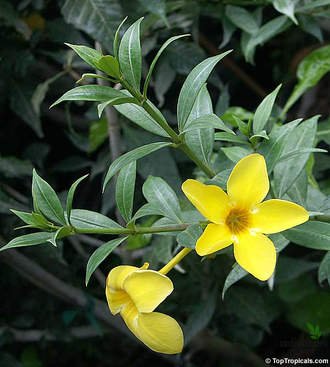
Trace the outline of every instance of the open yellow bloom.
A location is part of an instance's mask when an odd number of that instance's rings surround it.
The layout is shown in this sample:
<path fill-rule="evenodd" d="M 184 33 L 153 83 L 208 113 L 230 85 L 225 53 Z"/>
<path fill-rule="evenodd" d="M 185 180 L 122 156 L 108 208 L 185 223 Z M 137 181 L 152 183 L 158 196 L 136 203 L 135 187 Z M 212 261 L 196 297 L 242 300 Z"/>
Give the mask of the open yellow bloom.
<path fill-rule="evenodd" d="M 276 251 L 273 243 L 265 234 L 271 234 L 283 231 L 307 221 L 309 217 L 308 213 L 303 207 L 287 201 L 274 199 L 261 203 L 269 191 L 269 182 L 265 160 L 260 154 L 252 154 L 240 160 L 233 169 L 227 184 L 227 194 L 218 186 L 208 185 L 189 179 L 183 183 L 182 188 L 186 196 L 199 211 L 212 223 L 207 226 L 203 234 L 196 243 L 196 252 L 202 256 L 216 252 L 234 243 L 234 255 L 239 265 L 260 280 L 267 280 L 273 273 L 276 262 Z"/>
<path fill-rule="evenodd" d="M 181 353 L 183 346 L 183 332 L 177 321 L 165 314 L 154 312 L 156 308 L 173 290 L 173 283 L 168 277 L 156 271 L 150 270 L 146 270 L 150 264 L 146 263 L 140 268 L 129 266 L 119 266 L 111 270 L 107 278 L 106 287 L 106 296 L 110 310 L 113 315 L 120 313 L 130 331 L 139 339 L 152 350 L 160 353 L 171 354 Z"/>

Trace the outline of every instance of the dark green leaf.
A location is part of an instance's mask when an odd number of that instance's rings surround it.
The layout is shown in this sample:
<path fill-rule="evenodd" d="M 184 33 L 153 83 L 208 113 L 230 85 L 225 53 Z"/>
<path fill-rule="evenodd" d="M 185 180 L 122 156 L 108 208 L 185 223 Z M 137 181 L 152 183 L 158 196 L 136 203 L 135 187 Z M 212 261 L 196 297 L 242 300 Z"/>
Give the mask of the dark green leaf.
<path fill-rule="evenodd" d="M 134 196 L 135 183 L 136 179 L 136 161 L 133 162 L 123 167 L 119 173 L 116 185 L 116 200 L 118 208 L 122 216 L 126 222 L 129 222 L 132 216 Z"/>
<path fill-rule="evenodd" d="M 125 33 L 122 38 L 119 49 L 119 59 L 120 67 L 127 81 L 136 91 L 140 91 L 140 85 L 142 69 L 142 61 L 140 39 L 140 24 L 143 18 L 141 18 L 131 25 Z"/>
<path fill-rule="evenodd" d="M 252 14 L 248 11 L 242 7 L 229 5 L 225 7 L 225 13 L 226 15 L 233 24 L 237 27 L 250 34 L 254 34 L 258 31 L 259 27 Z"/>
<path fill-rule="evenodd" d="M 124 97 L 115 98 L 104 102 L 98 105 L 98 115 L 100 119 L 101 117 L 101 116 L 105 108 L 108 106 L 120 105 L 125 104 L 137 104 L 138 102 L 135 98 L 131 97 L 123 96 Z"/>
<path fill-rule="evenodd" d="M 330 251 L 328 251 L 323 258 L 318 270 L 318 281 L 321 286 L 323 282 L 325 280 L 326 280 L 330 286 Z"/>
<path fill-rule="evenodd" d="M 69 228 L 67 227 L 60 227 L 55 233 L 54 231 L 51 238 L 46 241 L 49 242 L 55 247 L 57 247 L 56 241 L 58 237 L 59 238 L 64 237 L 69 235 L 72 234 Z"/>
<path fill-rule="evenodd" d="M 177 240 L 178 244 L 184 247 L 195 249 L 197 240 L 198 240 L 201 235 L 202 235 L 203 231 L 199 225 L 191 225 L 193 226 L 189 226 L 186 230 L 182 232 L 178 235 Z"/>
<path fill-rule="evenodd" d="M 91 228 L 108 229 L 106 228 L 118 229 L 122 228 L 121 226 L 109 218 L 99 213 L 87 210 L 81 209 L 73 209 L 70 216 L 72 225 L 76 228 Z"/>
<path fill-rule="evenodd" d="M 123 241 L 127 239 L 127 237 L 122 237 L 110 241 L 104 244 L 95 251 L 91 256 L 88 261 L 86 271 L 86 277 L 85 282 L 86 286 L 87 286 L 91 276 L 98 266 L 105 260 L 107 256 L 109 256 L 112 251 L 120 245 Z"/>
<path fill-rule="evenodd" d="M 134 215 L 129 223 L 134 221 L 145 216 L 156 216 L 154 215 L 160 216 L 158 215 L 163 216 L 163 212 L 156 207 L 155 205 L 148 203 L 144 205 L 143 205 Z"/>
<path fill-rule="evenodd" d="M 226 293 L 229 288 L 234 284 L 240 280 L 244 277 L 249 274 L 246 270 L 243 269 L 240 265 L 236 263 L 233 268 L 228 275 L 225 281 L 225 283 L 222 292 L 222 299 L 224 299 Z"/>
<path fill-rule="evenodd" d="M 18 247 L 31 246 L 40 244 L 45 243 L 53 236 L 53 233 L 47 232 L 41 232 L 37 233 L 34 233 L 18 237 L 12 240 L 6 245 L 0 249 L 0 251 L 6 250 L 6 249 Z"/>
<path fill-rule="evenodd" d="M 87 176 L 88 178 L 88 174 L 83 176 L 74 182 L 70 188 L 67 197 L 67 202 L 66 206 L 67 218 L 68 224 L 72 226 L 70 217 L 72 208 L 73 200 L 75 192 L 76 189 L 80 182 L 86 178 Z"/>
<path fill-rule="evenodd" d="M 169 146 L 173 143 L 161 142 L 152 143 L 135 149 L 121 156 L 114 161 L 110 166 L 107 173 L 103 186 L 103 192 L 109 180 L 113 177 L 113 175 L 126 165 L 143 157 L 166 146 Z"/>
<path fill-rule="evenodd" d="M 302 246 L 314 249 L 321 250 L 330 250 L 330 224 L 325 222 L 314 221 L 310 221 L 296 227 L 283 232 L 283 235 L 292 242 Z"/>
<path fill-rule="evenodd" d="M 191 111 L 200 91 L 214 67 L 215 65 L 231 51 L 228 51 L 221 54 L 207 59 L 203 61 L 199 64 L 191 71 L 186 80 L 180 92 L 178 103 L 178 123 L 180 132 L 184 127 L 185 123 L 186 123 Z"/>
<path fill-rule="evenodd" d="M 38 175 L 34 169 L 33 174 L 32 190 L 33 196 L 40 211 L 53 222 L 63 224 L 61 225 L 66 225 L 66 223 L 64 215 L 64 211 L 60 202 L 60 201 L 52 187 Z"/>

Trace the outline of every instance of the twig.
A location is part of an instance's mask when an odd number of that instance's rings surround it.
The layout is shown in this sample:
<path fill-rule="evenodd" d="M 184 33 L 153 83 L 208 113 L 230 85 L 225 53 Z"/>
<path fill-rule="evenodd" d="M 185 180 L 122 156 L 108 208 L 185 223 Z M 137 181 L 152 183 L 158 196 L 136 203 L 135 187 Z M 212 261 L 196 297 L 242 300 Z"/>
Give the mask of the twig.
<path fill-rule="evenodd" d="M 266 97 L 268 93 L 264 89 L 257 81 L 252 78 L 243 70 L 231 59 L 227 56 L 226 58 L 222 59 L 221 63 L 229 69 L 239 78 L 252 90 L 262 99 Z M 208 52 L 212 55 L 219 55 L 220 52 L 205 36 L 201 35 L 199 37 L 199 41 L 202 47 Z"/>

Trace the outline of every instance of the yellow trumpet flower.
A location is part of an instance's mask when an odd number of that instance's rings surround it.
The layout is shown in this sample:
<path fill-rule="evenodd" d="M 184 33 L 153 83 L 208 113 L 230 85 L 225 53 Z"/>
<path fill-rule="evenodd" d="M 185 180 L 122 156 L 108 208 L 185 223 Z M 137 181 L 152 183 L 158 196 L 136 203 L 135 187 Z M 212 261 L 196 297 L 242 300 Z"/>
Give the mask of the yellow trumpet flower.
<path fill-rule="evenodd" d="M 147 346 L 154 351 L 161 353 L 170 354 L 181 353 L 183 346 L 183 332 L 177 321 L 169 316 L 154 311 L 158 306 L 173 290 L 173 283 L 168 277 L 156 271 L 150 270 L 146 270 L 150 264 L 146 263 L 140 268 L 129 266 L 119 266 L 111 270 L 107 278 L 106 287 L 106 296 L 110 310 L 113 315 L 120 313 L 130 331 Z"/>
<path fill-rule="evenodd" d="M 264 157 L 258 154 L 252 154 L 240 160 L 234 168 L 228 180 L 227 187 L 227 194 L 218 186 L 204 184 L 195 180 L 189 179 L 183 183 L 182 189 L 187 197 L 198 210 L 212 223 L 208 225 L 196 244 L 196 251 L 199 255 L 204 256 L 220 250 L 234 243 L 234 256 L 239 265 L 258 279 L 263 281 L 268 279 L 274 271 L 276 262 L 276 252 L 274 244 L 265 234 L 271 234 L 280 232 L 305 222 L 309 219 L 309 214 L 304 208 L 294 203 L 282 200 L 274 199 L 262 202 L 269 190 L 269 182 L 266 164 Z"/>

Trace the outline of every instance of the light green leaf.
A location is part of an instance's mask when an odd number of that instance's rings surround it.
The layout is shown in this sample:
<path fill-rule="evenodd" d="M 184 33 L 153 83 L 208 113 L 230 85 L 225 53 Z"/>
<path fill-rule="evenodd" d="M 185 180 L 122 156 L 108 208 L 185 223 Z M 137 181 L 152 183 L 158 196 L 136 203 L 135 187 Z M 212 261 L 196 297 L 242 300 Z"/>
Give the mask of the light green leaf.
<path fill-rule="evenodd" d="M 298 157 L 293 157 L 277 163 L 274 169 L 274 190 L 277 197 L 281 199 L 287 191 L 299 176 L 301 172 L 307 163 L 308 160 L 311 153 L 304 153 Z M 320 116 L 314 116 L 314 117 L 305 121 L 292 131 L 287 141 L 281 156 L 284 156 L 292 151 L 307 148 L 312 148 L 314 143 L 317 127 L 317 121 Z M 294 170 L 291 168 L 294 167 Z"/>
<path fill-rule="evenodd" d="M 148 202 L 152 204 L 168 218 L 178 223 L 182 223 L 181 211 L 178 199 L 175 193 L 171 187 L 166 183 L 166 181 L 158 177 L 149 176 L 142 187 L 142 191 L 144 196 Z"/>
<path fill-rule="evenodd" d="M 236 163 L 248 155 L 253 153 L 253 150 L 251 149 L 248 150 L 248 149 L 242 147 L 234 146 L 235 147 L 221 148 L 221 149 L 229 159 L 235 163 Z"/>
<path fill-rule="evenodd" d="M 224 132 L 217 132 L 219 133 L 215 133 L 214 139 L 217 141 L 223 141 L 236 143 L 238 144 L 242 144 L 250 146 L 249 142 L 241 138 L 230 133 Z"/>
<path fill-rule="evenodd" d="M 125 104 L 123 105 L 115 105 L 115 109 L 129 120 L 134 123 L 146 130 L 154 134 L 165 137 L 170 137 L 158 124 L 145 110 L 144 108 L 136 104 Z M 158 114 L 161 119 L 162 119 L 165 124 L 167 122 L 159 110 L 149 101 L 145 102 L 150 105 Z M 128 91 L 123 91 L 124 94 L 131 96 Z"/>
<path fill-rule="evenodd" d="M 298 22 L 294 14 L 295 8 L 295 4 L 293 0 L 273 0 L 273 4 L 275 9 L 280 13 L 281 13 L 285 15 L 289 18 L 297 25 L 298 25 Z"/>
<path fill-rule="evenodd" d="M 1 248 L 0 247 L 0 251 L 1 251 L 12 248 L 18 247 L 31 246 L 40 244 L 45 243 L 53 236 L 53 233 L 47 232 L 40 232 L 38 233 L 34 233 L 17 237 L 9 242 L 8 244 Z"/>
<path fill-rule="evenodd" d="M 98 266 L 105 260 L 107 256 L 109 256 L 112 251 L 120 245 L 123 241 L 127 239 L 127 237 L 120 237 L 122 238 L 117 238 L 108 242 L 104 244 L 95 251 L 91 256 L 88 261 L 86 271 L 86 275 L 85 282 L 86 286 L 87 286 L 91 276 Z"/>
<path fill-rule="evenodd" d="M 237 27 L 250 34 L 254 34 L 258 31 L 259 27 L 252 14 L 244 8 L 242 7 L 237 6 L 227 5 L 225 9 L 225 13 L 226 15 L 233 24 Z"/>
<path fill-rule="evenodd" d="M 113 45 L 113 49 L 114 55 L 117 60 L 119 59 L 118 56 L 119 37 L 119 34 L 122 27 L 124 23 L 127 19 L 128 17 L 126 16 L 120 24 L 117 29 L 114 38 Z"/>
<path fill-rule="evenodd" d="M 315 86 L 324 75 L 330 71 L 330 46 L 325 46 L 314 51 L 307 55 L 300 63 L 297 70 L 297 74 L 298 82 L 291 94 L 288 100 L 283 109 L 283 115 L 287 112 L 296 101 L 309 89 Z"/>
<path fill-rule="evenodd" d="M 60 228 L 57 231 L 52 233 L 52 237 L 46 241 L 49 242 L 55 247 L 57 247 L 56 241 L 58 237 L 59 238 L 63 237 L 68 236 L 71 234 L 72 234 L 69 228 L 64 226 Z"/>
<path fill-rule="evenodd" d="M 172 37 L 165 42 L 157 53 L 155 57 L 150 66 L 147 76 L 145 80 L 144 88 L 143 89 L 143 94 L 145 98 L 147 95 L 147 91 L 151 76 L 155 66 L 159 58 L 166 48 L 173 42 L 178 39 L 185 37 L 190 36 L 189 34 L 183 34 L 185 35 L 176 36 Z"/>
<path fill-rule="evenodd" d="M 213 128 L 223 130 L 233 135 L 235 135 L 235 134 L 231 129 L 227 127 L 217 115 L 213 114 L 206 114 L 208 115 L 203 115 L 190 122 L 185 124 L 184 128 L 180 135 L 181 135 L 189 131 L 192 131 L 198 129 Z"/>
<path fill-rule="evenodd" d="M 142 146 L 122 155 L 113 162 L 110 166 L 106 175 L 103 186 L 103 192 L 107 184 L 112 177 L 117 172 L 126 165 L 158 150 L 164 147 L 172 145 L 172 143 L 166 142 L 157 142 L 146 145 Z"/>
<path fill-rule="evenodd" d="M 277 95 L 282 85 L 280 84 L 273 92 L 266 96 L 259 106 L 258 106 L 254 115 L 253 124 L 253 130 L 254 134 L 261 132 L 267 123 L 271 114 L 274 104 Z"/>
<path fill-rule="evenodd" d="M 113 100 L 119 98 L 127 98 L 127 96 L 122 92 L 113 88 L 107 86 L 89 85 L 85 85 L 87 86 L 82 86 L 74 88 L 67 92 L 54 103 L 52 104 L 50 108 L 64 101 L 74 100 L 89 101 L 106 101 Z"/>
<path fill-rule="evenodd" d="M 122 216 L 126 222 L 129 222 L 132 216 L 134 196 L 135 183 L 136 179 L 136 161 L 133 162 L 123 167 L 119 173 L 116 185 L 116 198 L 117 206 Z"/>
<path fill-rule="evenodd" d="M 98 41 L 106 47 L 111 47 L 113 41 L 113 37 L 120 22 L 123 17 L 122 13 L 122 9 L 119 2 L 115 0 L 83 0 L 79 1 L 73 0 L 65 0 L 64 4 L 61 9 L 62 14 L 66 23 L 72 24 L 77 28 L 89 34 L 93 39 Z"/>
<path fill-rule="evenodd" d="M 119 63 L 116 58 L 110 55 L 105 55 L 107 56 L 102 56 L 98 61 L 98 69 L 102 71 L 106 74 L 116 79 L 120 79 L 121 75 Z"/>
<path fill-rule="evenodd" d="M 67 216 L 67 220 L 70 226 L 72 225 L 70 217 L 72 208 L 73 200 L 75 192 L 76 189 L 80 182 L 86 178 L 87 176 L 88 178 L 88 174 L 86 174 L 74 182 L 70 188 L 67 197 L 66 210 Z"/>
<path fill-rule="evenodd" d="M 270 174 L 272 172 L 275 165 L 278 161 L 282 153 L 286 143 L 289 137 L 291 132 L 295 129 L 302 120 L 303 119 L 298 119 L 279 127 L 278 125 L 274 125 L 273 129 L 269 136 L 269 140 L 262 141 L 257 151 L 264 156 L 267 164 L 268 173 Z"/>
<path fill-rule="evenodd" d="M 98 105 L 98 117 L 101 118 L 101 116 L 104 110 L 107 106 L 119 105 L 126 104 L 137 104 L 138 102 L 135 98 L 131 97 L 124 96 L 124 97 L 115 98 L 104 102 Z"/>
<path fill-rule="evenodd" d="M 64 43 L 68 46 L 74 50 L 78 55 L 81 59 L 82 59 L 94 69 L 99 69 L 98 64 L 98 60 L 103 56 L 102 53 L 92 48 L 86 46 L 80 45 L 75 45 L 67 43 Z"/>
<path fill-rule="evenodd" d="M 232 115 L 233 119 L 238 127 L 240 132 L 245 135 L 249 137 L 250 135 L 249 129 L 249 125 L 237 117 L 238 116 Z"/>
<path fill-rule="evenodd" d="M 108 228 L 117 229 L 123 228 L 118 224 L 109 218 L 99 213 L 87 210 L 81 209 L 73 209 L 70 216 L 72 225 L 76 228 L 80 229 L 85 228 L 89 228 L 110 229 Z"/>
<path fill-rule="evenodd" d="M 202 228 L 198 225 L 191 225 L 193 226 L 189 226 L 186 230 L 182 232 L 177 236 L 177 240 L 178 244 L 184 247 L 195 249 L 197 241 L 202 234 L 203 232 Z"/>
<path fill-rule="evenodd" d="M 221 54 L 207 59 L 203 61 L 199 64 L 191 71 L 186 80 L 180 92 L 178 103 L 178 123 L 180 132 L 183 128 L 189 116 L 200 91 L 211 72 L 217 63 L 229 53 L 232 51 L 228 51 Z"/>
<path fill-rule="evenodd" d="M 220 116 L 223 121 L 232 125 L 235 127 L 238 126 L 236 122 L 234 117 L 235 117 L 243 121 L 247 121 L 253 118 L 254 114 L 249 111 L 241 107 L 236 106 L 232 106 L 227 109 L 222 116 Z"/>
<path fill-rule="evenodd" d="M 119 59 L 120 67 L 127 81 L 136 91 L 140 91 L 140 84 L 142 69 L 142 61 L 140 39 L 140 24 L 143 18 L 141 18 L 130 26 L 123 36 L 119 48 Z"/>
<path fill-rule="evenodd" d="M 37 204 L 39 210 L 47 217 L 52 221 L 56 223 L 59 223 L 65 226 L 66 224 L 64 215 L 64 211 L 61 204 L 59 199 L 51 186 L 39 176 L 35 170 L 33 170 L 32 193 L 35 200 Z"/>
<path fill-rule="evenodd" d="M 292 242 L 304 247 L 319 250 L 330 250 L 330 224 L 325 222 L 315 221 L 310 221 L 303 224 L 283 232 L 283 235 Z"/>

